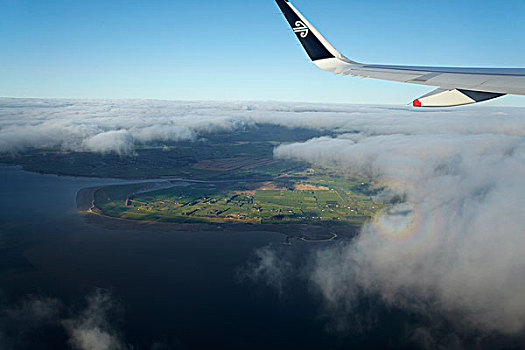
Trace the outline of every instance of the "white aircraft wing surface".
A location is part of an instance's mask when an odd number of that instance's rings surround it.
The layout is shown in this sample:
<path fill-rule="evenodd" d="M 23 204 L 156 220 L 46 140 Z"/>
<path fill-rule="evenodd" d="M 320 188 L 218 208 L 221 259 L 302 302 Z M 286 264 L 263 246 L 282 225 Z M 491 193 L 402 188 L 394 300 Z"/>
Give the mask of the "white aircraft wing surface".
<path fill-rule="evenodd" d="M 463 105 L 490 100 L 508 94 L 525 95 L 525 68 L 477 68 L 406 66 L 383 65 L 358 63 L 347 58 L 334 48 L 288 0 L 275 0 L 310 58 L 319 68 L 334 73 L 438 87 L 434 91 L 413 101 L 414 107 L 443 107 Z"/>

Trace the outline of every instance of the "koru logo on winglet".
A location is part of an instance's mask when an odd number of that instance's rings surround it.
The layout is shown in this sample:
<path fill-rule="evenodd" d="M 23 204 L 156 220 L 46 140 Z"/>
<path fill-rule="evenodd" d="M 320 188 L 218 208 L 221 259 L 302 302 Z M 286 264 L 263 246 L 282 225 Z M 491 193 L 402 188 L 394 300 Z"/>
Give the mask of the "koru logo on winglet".
<path fill-rule="evenodd" d="M 299 35 L 303 38 L 305 38 L 308 36 L 309 32 L 309 28 L 301 21 L 296 21 L 295 24 L 296 27 L 292 28 L 295 33 L 301 34 Z"/>

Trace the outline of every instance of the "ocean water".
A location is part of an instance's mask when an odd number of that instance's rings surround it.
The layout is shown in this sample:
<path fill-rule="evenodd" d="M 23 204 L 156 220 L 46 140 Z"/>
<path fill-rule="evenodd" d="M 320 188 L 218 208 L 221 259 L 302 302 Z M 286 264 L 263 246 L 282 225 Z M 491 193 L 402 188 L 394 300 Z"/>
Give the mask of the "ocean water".
<path fill-rule="evenodd" d="M 390 315 L 386 315 L 373 330 L 366 332 L 335 332 L 330 330 L 330 322 L 324 313 L 321 299 L 302 276 L 288 276 L 282 290 L 268 285 L 267 281 L 242 278 L 255 261 L 256 252 L 263 247 L 274 247 L 292 261 L 306 261 L 322 244 L 311 244 L 294 240 L 291 245 L 285 244 L 288 232 L 267 232 L 253 228 L 247 231 L 241 229 L 194 227 L 124 223 L 117 220 L 82 215 L 77 211 L 76 194 L 82 188 L 124 182 L 118 180 L 63 177 L 25 172 L 17 167 L 0 166 L 0 297 L 2 312 L 0 319 L 0 349 L 71 349 L 71 336 L 61 320 L 79 318 L 86 306 L 86 298 L 99 290 L 110 294 L 113 307 L 104 316 L 103 328 L 114 334 L 124 346 L 135 349 L 261 349 L 276 348 L 303 349 L 368 348 L 401 347 L 405 342 L 399 338 L 401 324 Z M 55 300 L 59 305 L 52 317 L 32 321 L 33 314 L 21 315 L 19 311 L 31 300 Z"/>

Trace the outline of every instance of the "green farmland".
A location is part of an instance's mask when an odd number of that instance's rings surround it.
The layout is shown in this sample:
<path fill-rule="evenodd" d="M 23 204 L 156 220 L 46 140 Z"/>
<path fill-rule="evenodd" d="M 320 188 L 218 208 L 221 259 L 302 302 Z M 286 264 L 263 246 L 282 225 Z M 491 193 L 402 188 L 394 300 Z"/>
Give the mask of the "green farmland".
<path fill-rule="evenodd" d="M 104 215 L 126 219 L 182 223 L 242 223 L 261 224 L 294 223 L 306 224 L 311 223 L 326 224 L 363 223 L 384 208 L 385 204 L 374 200 L 372 196 L 362 193 L 361 188 L 365 184 L 362 180 L 338 178 L 334 180 L 334 175 L 310 176 L 305 179 L 304 174 L 291 174 L 287 177 L 264 183 L 247 183 L 241 186 L 213 182 L 193 184 L 174 182 L 170 188 L 150 191 L 143 189 L 144 184 L 106 187 L 95 192 L 95 210 Z"/>

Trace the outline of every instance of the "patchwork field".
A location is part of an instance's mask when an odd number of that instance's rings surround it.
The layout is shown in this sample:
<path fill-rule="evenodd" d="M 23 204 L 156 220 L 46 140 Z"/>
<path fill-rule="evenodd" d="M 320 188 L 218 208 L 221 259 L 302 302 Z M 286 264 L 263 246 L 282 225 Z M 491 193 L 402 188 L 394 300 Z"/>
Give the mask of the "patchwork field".
<path fill-rule="evenodd" d="M 287 223 L 325 223 L 336 224 L 364 222 L 384 208 L 385 204 L 376 200 L 369 194 L 363 193 L 363 188 L 371 185 L 356 179 L 334 178 L 334 174 L 327 174 L 305 177 L 306 173 L 291 173 L 286 175 L 286 181 L 276 179 L 272 181 L 238 184 L 212 183 L 171 183 L 172 187 L 159 190 L 148 190 L 144 184 L 106 187 L 95 192 L 95 210 L 104 215 L 128 219 L 185 223 L 241 223 L 264 224 Z"/>

